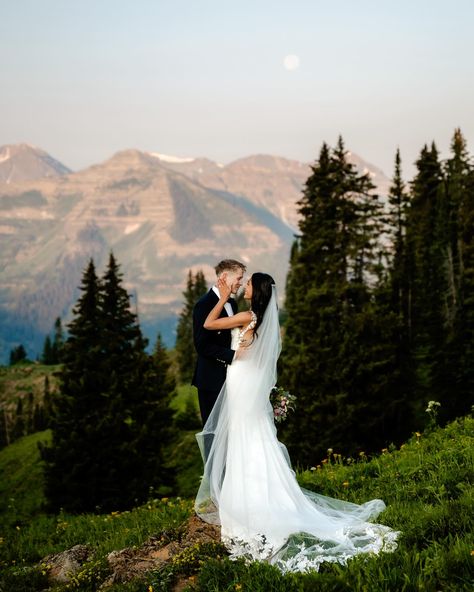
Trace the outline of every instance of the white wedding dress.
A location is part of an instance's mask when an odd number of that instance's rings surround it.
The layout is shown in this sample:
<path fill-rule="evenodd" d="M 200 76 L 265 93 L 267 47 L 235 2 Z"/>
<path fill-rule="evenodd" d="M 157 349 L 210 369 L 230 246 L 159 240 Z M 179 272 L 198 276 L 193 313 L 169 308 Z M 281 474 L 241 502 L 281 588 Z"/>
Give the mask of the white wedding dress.
<path fill-rule="evenodd" d="M 327 561 L 345 564 L 348 559 L 360 553 L 376 553 L 396 550 L 398 533 L 386 526 L 369 522 L 385 509 L 384 501 L 375 499 L 360 505 L 327 497 L 301 488 L 297 481 L 285 446 L 278 441 L 269 396 L 271 389 L 276 383 L 276 364 L 281 348 L 276 292 L 273 288 L 273 293 L 257 335 L 250 347 L 241 348 L 239 355 L 228 368 L 226 381 L 203 431 L 196 435 L 204 462 L 204 473 L 195 503 L 195 511 L 203 520 L 221 526 L 221 539 L 229 550 L 231 558 L 243 557 L 250 560 L 264 560 L 276 565 L 282 572 L 318 570 L 321 563 Z M 233 331 L 233 349 L 245 338 L 245 329 Z"/>

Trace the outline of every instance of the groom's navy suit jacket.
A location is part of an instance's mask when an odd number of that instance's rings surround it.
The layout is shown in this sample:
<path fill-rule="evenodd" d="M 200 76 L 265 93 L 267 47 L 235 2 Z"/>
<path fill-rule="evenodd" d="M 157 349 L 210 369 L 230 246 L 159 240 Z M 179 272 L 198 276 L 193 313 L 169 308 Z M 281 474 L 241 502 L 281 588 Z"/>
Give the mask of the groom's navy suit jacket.
<path fill-rule="evenodd" d="M 218 301 L 218 297 L 212 289 L 196 303 L 193 312 L 193 331 L 194 343 L 197 353 L 197 361 L 192 383 L 199 389 L 219 392 L 225 380 L 227 365 L 231 363 L 235 352 L 231 348 L 231 333 L 230 329 L 222 330 L 210 330 L 204 329 L 203 325 L 209 313 Z M 237 311 L 237 303 L 231 298 L 230 302 L 235 314 Z M 228 317 L 227 313 L 224 307 L 219 317 Z"/>

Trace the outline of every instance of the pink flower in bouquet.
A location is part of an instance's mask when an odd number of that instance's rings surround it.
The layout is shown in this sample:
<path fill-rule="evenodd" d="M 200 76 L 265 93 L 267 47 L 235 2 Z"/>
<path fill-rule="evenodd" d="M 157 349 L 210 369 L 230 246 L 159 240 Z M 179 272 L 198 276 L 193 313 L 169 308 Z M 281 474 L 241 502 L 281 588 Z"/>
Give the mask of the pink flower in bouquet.
<path fill-rule="evenodd" d="M 276 422 L 280 422 L 284 421 L 287 417 L 289 410 L 294 410 L 294 402 L 297 398 L 281 387 L 274 386 L 270 394 L 270 401 L 272 405 L 273 409 L 274 418 Z"/>

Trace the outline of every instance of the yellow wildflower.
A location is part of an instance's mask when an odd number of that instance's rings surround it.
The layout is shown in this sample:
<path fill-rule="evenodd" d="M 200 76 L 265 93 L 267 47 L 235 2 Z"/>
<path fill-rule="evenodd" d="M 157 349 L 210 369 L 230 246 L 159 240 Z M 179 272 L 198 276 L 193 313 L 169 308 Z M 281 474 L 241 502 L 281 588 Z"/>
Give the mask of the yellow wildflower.
<path fill-rule="evenodd" d="M 347 481 L 345 481 L 341 484 L 345 487 L 348 487 L 349 486 L 349 482 Z"/>

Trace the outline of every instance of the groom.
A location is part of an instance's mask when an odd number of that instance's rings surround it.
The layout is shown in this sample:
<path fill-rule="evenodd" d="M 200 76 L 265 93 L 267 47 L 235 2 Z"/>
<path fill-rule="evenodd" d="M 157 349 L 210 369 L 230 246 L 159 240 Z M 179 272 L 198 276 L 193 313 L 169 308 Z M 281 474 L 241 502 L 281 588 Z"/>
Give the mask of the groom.
<path fill-rule="evenodd" d="M 203 325 L 209 313 L 217 303 L 220 297 L 218 288 L 214 285 L 196 304 L 193 311 L 193 329 L 194 343 L 197 354 L 197 361 L 192 383 L 198 390 L 199 404 L 203 425 L 206 423 L 226 378 L 227 365 L 231 364 L 235 353 L 231 348 L 231 330 L 212 331 L 204 329 Z M 223 278 L 231 289 L 231 294 L 235 295 L 242 284 L 243 277 L 246 267 L 243 263 L 228 258 L 218 263 L 215 268 L 217 278 Z M 232 316 L 237 312 L 237 305 L 234 299 L 230 298 L 219 317 Z"/>

